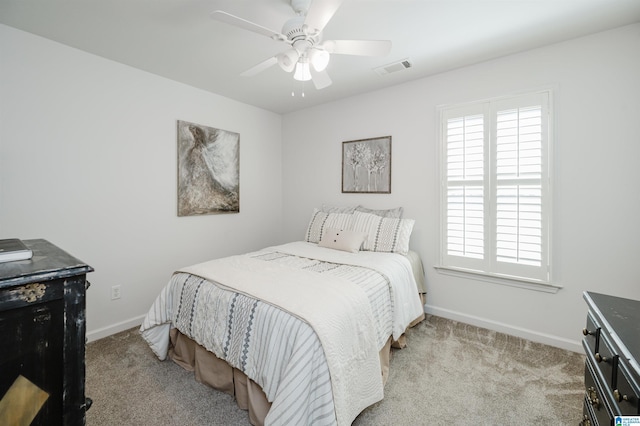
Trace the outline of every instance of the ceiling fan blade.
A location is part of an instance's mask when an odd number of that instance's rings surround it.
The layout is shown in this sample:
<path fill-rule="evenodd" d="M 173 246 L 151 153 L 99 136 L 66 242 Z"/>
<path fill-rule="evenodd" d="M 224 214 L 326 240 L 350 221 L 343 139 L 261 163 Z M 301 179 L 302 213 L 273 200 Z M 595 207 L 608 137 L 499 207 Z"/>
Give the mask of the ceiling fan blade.
<path fill-rule="evenodd" d="M 343 2 L 343 0 L 313 0 L 306 15 L 305 22 L 310 32 L 321 32 Z"/>
<path fill-rule="evenodd" d="M 326 71 L 321 71 L 319 72 L 314 70 L 313 67 L 310 67 L 310 71 L 313 83 L 317 90 L 325 88 L 331 85 L 332 81 Z"/>
<path fill-rule="evenodd" d="M 276 56 L 269 58 L 262 62 L 256 65 L 240 74 L 241 76 L 246 77 L 250 77 L 255 75 L 259 73 L 276 64 L 278 61 Z"/>
<path fill-rule="evenodd" d="M 210 13 L 211 18 L 255 33 L 266 36 L 278 41 L 287 41 L 287 37 L 282 34 L 257 24 L 220 10 L 216 10 Z"/>
<path fill-rule="evenodd" d="M 323 47 L 330 53 L 351 55 L 370 56 L 385 56 L 390 52 L 392 44 L 390 40 L 328 40 L 322 43 Z"/>

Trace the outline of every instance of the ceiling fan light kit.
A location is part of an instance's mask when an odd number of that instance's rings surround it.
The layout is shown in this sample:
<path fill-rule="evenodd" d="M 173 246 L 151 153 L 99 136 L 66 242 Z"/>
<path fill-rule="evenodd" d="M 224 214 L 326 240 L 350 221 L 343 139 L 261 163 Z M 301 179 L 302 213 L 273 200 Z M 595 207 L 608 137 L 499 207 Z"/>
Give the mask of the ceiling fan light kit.
<path fill-rule="evenodd" d="M 296 67 L 294 75 L 294 79 L 300 81 L 307 81 L 312 79 L 312 78 L 308 61 L 304 61 L 304 63 L 301 59 L 296 65 Z"/>
<path fill-rule="evenodd" d="M 296 16 L 285 22 L 280 33 L 233 15 L 226 12 L 217 10 L 210 14 L 213 19 L 253 32 L 290 45 L 289 49 L 265 60 L 241 74 L 243 76 L 253 76 L 277 63 L 286 73 L 294 72 L 294 79 L 301 81 L 312 80 L 317 90 L 330 86 L 332 82 L 326 70 L 329 63 L 331 54 L 338 54 L 368 56 L 384 56 L 388 54 L 391 48 L 391 42 L 387 40 L 329 40 L 322 42 L 322 31 L 344 0 L 290 0 Z"/>
<path fill-rule="evenodd" d="M 309 60 L 315 70 L 319 72 L 324 71 L 327 67 L 329 63 L 330 59 L 330 54 L 326 50 L 320 49 L 311 49 L 308 54 L 309 56 Z"/>
<path fill-rule="evenodd" d="M 281 53 L 276 56 L 279 65 L 285 72 L 292 72 L 296 66 L 300 55 L 296 49 L 293 48 Z"/>

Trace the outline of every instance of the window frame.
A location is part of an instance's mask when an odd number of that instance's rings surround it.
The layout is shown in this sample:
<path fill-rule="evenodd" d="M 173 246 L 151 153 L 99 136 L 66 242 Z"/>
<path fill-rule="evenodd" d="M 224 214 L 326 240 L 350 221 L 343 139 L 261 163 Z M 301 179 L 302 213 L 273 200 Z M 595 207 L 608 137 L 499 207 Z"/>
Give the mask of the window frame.
<path fill-rule="evenodd" d="M 551 87 L 537 90 L 453 105 L 442 105 L 437 108 L 439 125 L 440 167 L 440 245 L 440 264 L 435 268 L 441 273 L 554 293 L 562 286 L 552 283 L 552 258 L 551 254 L 552 228 L 552 161 L 554 124 L 553 115 L 553 92 Z M 541 243 L 541 266 L 531 267 L 519 264 L 509 264 L 497 261 L 497 202 L 496 191 L 500 182 L 497 175 L 496 158 L 496 130 L 498 113 L 514 107 L 523 108 L 532 104 L 541 105 L 542 162 L 541 177 L 537 180 L 540 186 L 541 226 L 542 230 Z M 448 124 L 450 119 L 467 117 L 472 114 L 483 114 L 483 145 L 484 171 L 481 181 L 483 192 L 483 259 L 476 259 L 448 254 L 448 203 L 449 189 L 456 185 L 465 186 L 464 179 L 450 181 L 448 165 Z M 514 178 L 513 183 L 523 182 L 518 178 Z"/>

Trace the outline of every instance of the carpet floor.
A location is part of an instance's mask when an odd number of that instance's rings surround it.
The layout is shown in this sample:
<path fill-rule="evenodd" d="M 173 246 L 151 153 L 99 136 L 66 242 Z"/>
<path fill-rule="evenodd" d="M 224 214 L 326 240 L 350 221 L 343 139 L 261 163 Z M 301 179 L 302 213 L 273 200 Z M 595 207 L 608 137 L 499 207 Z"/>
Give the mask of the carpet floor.
<path fill-rule="evenodd" d="M 582 418 L 582 407 L 584 371 L 584 355 L 536 343 L 519 338 L 434 316 L 428 318 L 408 332 L 408 348 L 393 351 L 388 382 L 385 387 L 385 399 L 364 410 L 354 422 L 354 426 L 399 425 L 465 425 L 576 425 Z M 248 414 L 237 407 L 232 397 L 194 381 L 194 375 L 170 361 L 160 362 L 141 338 L 136 328 L 87 344 L 87 360 L 86 393 L 94 402 L 87 414 L 87 426 L 152 426 L 249 425 Z"/>

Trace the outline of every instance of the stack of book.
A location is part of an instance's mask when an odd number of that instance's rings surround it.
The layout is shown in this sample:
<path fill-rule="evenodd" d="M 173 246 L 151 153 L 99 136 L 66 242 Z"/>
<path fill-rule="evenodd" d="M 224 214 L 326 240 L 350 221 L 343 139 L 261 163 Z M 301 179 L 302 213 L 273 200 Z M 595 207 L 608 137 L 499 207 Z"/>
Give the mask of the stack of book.
<path fill-rule="evenodd" d="M 0 263 L 5 262 L 24 260 L 32 259 L 33 254 L 32 250 L 27 247 L 20 239 L 0 239 Z"/>

